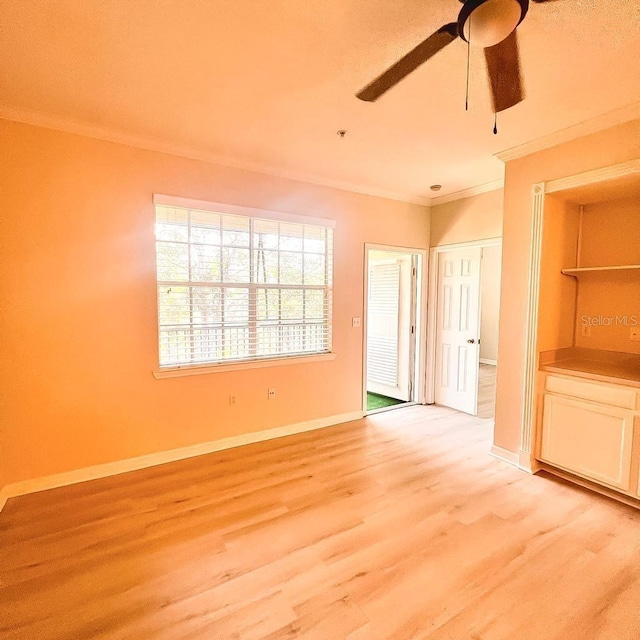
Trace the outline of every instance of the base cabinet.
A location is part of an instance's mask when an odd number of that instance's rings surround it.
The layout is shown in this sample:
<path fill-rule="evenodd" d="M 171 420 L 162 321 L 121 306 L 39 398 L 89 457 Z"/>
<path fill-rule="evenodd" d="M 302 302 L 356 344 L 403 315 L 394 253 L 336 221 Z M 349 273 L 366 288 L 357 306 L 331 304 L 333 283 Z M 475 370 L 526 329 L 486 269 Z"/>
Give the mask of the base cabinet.
<path fill-rule="evenodd" d="M 550 394 L 546 394 L 544 400 L 544 411 L 540 457 L 544 461 L 589 479 L 626 491 L 630 489 L 631 460 L 633 440 L 634 411 Z"/>

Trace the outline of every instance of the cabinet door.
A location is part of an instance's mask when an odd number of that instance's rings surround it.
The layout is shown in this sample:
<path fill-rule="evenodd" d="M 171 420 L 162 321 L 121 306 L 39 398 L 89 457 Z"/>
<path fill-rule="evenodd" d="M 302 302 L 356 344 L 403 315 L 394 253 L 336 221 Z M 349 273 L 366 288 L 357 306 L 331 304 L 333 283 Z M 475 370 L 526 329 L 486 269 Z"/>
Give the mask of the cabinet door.
<path fill-rule="evenodd" d="M 634 412 L 610 406 L 602 405 L 545 393 L 542 433 L 541 459 L 547 462 L 589 479 L 626 491 L 630 488 L 631 455 L 633 435 Z"/>

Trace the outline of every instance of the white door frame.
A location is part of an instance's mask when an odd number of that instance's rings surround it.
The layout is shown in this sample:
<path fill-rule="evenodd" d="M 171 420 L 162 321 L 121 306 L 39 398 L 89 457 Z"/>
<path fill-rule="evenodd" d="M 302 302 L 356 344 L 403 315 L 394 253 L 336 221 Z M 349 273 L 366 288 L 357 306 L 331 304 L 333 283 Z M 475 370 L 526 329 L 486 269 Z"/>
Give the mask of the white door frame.
<path fill-rule="evenodd" d="M 482 248 L 502 245 L 502 237 L 492 238 L 437 246 L 430 249 L 429 262 L 429 280 L 427 308 L 428 312 L 427 323 L 427 363 L 425 387 L 425 402 L 429 404 L 435 403 L 436 354 L 437 333 L 436 329 L 438 292 L 438 258 L 440 253 L 458 249 L 475 247 Z M 481 314 L 481 299 L 479 313 Z M 480 276 L 482 279 L 482 265 Z"/>
<path fill-rule="evenodd" d="M 425 381 L 427 349 L 424 337 L 426 335 L 427 311 L 428 271 L 429 267 L 428 250 L 410 247 L 365 243 L 364 248 L 364 294 L 362 323 L 363 355 L 362 382 L 362 405 L 363 415 L 367 415 L 367 327 L 368 305 L 369 267 L 369 254 L 370 250 L 395 252 L 419 256 L 419 263 L 416 276 L 415 353 L 413 388 L 413 402 L 420 404 L 425 404 Z"/>

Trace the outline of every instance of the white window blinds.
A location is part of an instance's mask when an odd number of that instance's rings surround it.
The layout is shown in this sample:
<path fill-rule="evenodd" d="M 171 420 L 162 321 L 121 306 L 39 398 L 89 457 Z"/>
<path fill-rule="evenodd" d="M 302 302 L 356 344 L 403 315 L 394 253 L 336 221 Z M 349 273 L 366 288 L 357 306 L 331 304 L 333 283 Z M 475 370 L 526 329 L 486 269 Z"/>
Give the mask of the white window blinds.
<path fill-rule="evenodd" d="M 156 204 L 156 240 L 160 367 L 248 360 L 330 352 L 331 342 L 333 229 L 328 226 Z"/>

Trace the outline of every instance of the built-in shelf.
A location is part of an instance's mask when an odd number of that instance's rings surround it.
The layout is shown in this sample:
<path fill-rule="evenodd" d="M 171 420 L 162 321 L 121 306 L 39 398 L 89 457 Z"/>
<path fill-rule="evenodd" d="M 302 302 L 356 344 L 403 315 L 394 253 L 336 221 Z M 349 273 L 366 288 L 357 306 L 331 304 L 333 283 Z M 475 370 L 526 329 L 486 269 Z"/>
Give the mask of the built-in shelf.
<path fill-rule="evenodd" d="M 636 270 L 640 272 L 640 265 L 616 265 L 612 266 L 588 267 L 581 267 L 562 269 L 561 272 L 566 275 L 577 277 L 579 275 L 587 273 L 621 271 L 628 272 Z"/>

